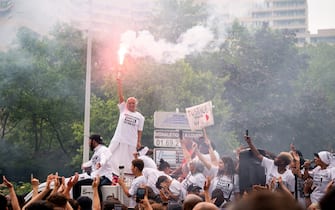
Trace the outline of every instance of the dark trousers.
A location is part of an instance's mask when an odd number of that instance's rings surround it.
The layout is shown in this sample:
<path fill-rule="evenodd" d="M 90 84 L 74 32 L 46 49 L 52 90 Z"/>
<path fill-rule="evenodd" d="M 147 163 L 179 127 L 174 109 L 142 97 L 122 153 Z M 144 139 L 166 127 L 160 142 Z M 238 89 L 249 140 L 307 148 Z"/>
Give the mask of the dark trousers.
<path fill-rule="evenodd" d="M 93 180 L 91 179 L 84 179 L 79 181 L 74 185 L 72 190 L 73 198 L 73 199 L 77 200 L 77 199 L 81 194 L 81 186 L 92 185 Z M 104 176 L 100 177 L 100 183 L 98 187 L 98 191 L 101 203 L 103 200 L 101 188 L 101 186 L 106 185 L 111 185 L 112 183 L 107 177 Z"/>

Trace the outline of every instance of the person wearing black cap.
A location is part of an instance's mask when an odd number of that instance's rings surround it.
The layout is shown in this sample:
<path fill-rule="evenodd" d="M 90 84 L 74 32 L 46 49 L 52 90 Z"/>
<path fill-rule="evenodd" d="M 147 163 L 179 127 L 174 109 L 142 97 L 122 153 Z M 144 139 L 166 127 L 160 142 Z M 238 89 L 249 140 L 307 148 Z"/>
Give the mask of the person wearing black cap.
<path fill-rule="evenodd" d="M 91 178 L 81 180 L 76 183 L 73 187 L 73 198 L 76 199 L 80 196 L 81 192 L 81 185 L 92 185 L 93 180 L 96 176 L 100 176 L 99 193 L 100 198 L 102 201 L 102 194 L 100 188 L 103 185 L 110 185 L 113 176 L 110 156 L 110 151 L 103 143 L 103 138 L 99 135 L 96 134 L 89 137 L 89 147 L 94 153 L 89 161 L 82 164 L 82 169 L 89 169 Z"/>

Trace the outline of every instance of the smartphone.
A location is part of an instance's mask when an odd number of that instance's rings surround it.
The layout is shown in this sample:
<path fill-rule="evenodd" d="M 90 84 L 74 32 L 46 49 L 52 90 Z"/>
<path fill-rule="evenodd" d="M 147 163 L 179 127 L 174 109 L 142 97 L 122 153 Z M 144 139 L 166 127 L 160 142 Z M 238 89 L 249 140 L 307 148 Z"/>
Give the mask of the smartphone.
<path fill-rule="evenodd" d="M 145 192 L 146 194 L 146 189 L 144 188 L 138 188 L 136 194 L 136 201 L 137 203 L 141 201 L 143 198 L 144 200 Z"/>
<path fill-rule="evenodd" d="M 248 136 L 248 128 L 245 132 L 245 135 Z"/>

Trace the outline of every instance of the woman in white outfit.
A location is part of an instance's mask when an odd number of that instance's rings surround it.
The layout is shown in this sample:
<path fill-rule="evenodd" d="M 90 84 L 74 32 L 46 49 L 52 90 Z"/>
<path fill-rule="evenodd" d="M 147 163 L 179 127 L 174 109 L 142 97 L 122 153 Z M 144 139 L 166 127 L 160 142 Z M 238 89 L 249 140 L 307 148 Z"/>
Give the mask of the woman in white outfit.
<path fill-rule="evenodd" d="M 119 103 L 118 105 L 120 113 L 119 117 L 118 124 L 113 137 L 109 145 L 109 148 L 112 154 L 113 172 L 118 174 L 119 166 L 124 165 L 124 173 L 131 173 L 131 162 L 133 159 L 133 153 L 136 152 L 136 149 L 141 147 L 141 139 L 144 123 L 145 118 L 141 113 L 137 112 L 137 99 L 134 97 L 129 97 L 125 103 L 124 99 L 121 80 L 117 78 L 117 86 L 119 99 Z"/>

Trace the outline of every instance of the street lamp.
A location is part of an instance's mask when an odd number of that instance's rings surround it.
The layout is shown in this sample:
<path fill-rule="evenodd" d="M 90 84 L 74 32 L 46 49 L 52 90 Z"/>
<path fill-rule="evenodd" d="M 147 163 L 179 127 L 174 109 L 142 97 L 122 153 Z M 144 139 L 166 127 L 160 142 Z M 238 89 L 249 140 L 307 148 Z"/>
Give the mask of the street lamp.
<path fill-rule="evenodd" d="M 83 146 L 83 163 L 88 161 L 89 159 L 89 149 L 88 140 L 90 133 L 90 108 L 91 88 L 91 67 L 92 47 L 92 34 L 91 29 L 92 19 L 91 21 L 92 13 L 92 4 L 91 0 L 89 0 L 89 23 L 87 33 L 87 48 L 86 71 L 86 75 L 85 96 L 85 104 L 84 121 L 84 125 Z"/>

